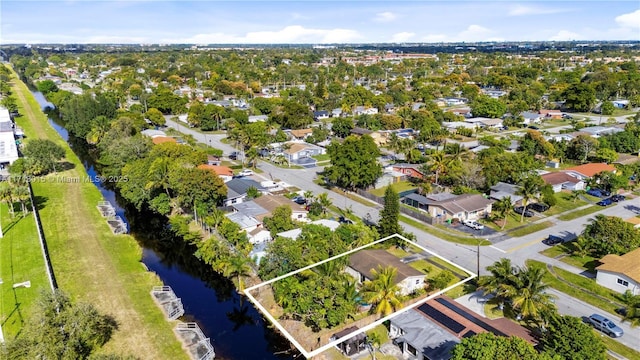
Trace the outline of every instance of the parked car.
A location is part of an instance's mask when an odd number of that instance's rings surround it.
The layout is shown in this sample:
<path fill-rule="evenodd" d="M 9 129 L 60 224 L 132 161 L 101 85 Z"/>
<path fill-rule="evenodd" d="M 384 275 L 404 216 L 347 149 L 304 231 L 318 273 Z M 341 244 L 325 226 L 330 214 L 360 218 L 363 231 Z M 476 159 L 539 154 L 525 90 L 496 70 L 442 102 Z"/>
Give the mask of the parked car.
<path fill-rule="evenodd" d="M 514 210 L 517 214 L 522 215 L 524 211 L 524 216 L 527 217 L 533 217 L 534 215 L 533 211 L 527 210 L 522 206 L 517 206 L 519 207 L 515 207 Z"/>
<path fill-rule="evenodd" d="M 482 230 L 484 229 L 484 225 L 474 221 L 470 220 L 464 220 L 463 223 L 464 225 L 476 230 Z"/>
<path fill-rule="evenodd" d="M 607 206 L 612 204 L 613 202 L 614 201 L 610 198 L 606 198 L 596 203 L 597 205 L 602 206 Z"/>
<path fill-rule="evenodd" d="M 527 127 L 530 129 L 535 130 L 539 130 L 539 127 L 534 125 L 531 125 Z"/>
<path fill-rule="evenodd" d="M 292 202 L 293 201 L 297 204 L 301 205 L 305 205 L 307 202 L 307 201 L 304 197 L 300 196 L 295 196 L 297 197 L 292 198 Z"/>
<path fill-rule="evenodd" d="M 593 314 L 587 318 L 590 325 L 608 335 L 612 337 L 620 337 L 624 335 L 623 329 L 616 325 L 612 321 L 601 315 L 597 314 Z"/>
<path fill-rule="evenodd" d="M 564 241 L 561 237 L 553 235 L 549 235 L 544 241 L 543 239 L 543 243 L 547 245 L 554 245 L 559 244 L 564 242 Z"/>
<path fill-rule="evenodd" d="M 537 212 L 544 212 L 548 210 L 549 208 L 549 206 L 547 204 L 543 203 L 531 203 L 533 204 L 528 204 L 527 207 L 528 210 L 533 210 Z"/>
<path fill-rule="evenodd" d="M 602 197 L 603 196 L 602 192 L 598 189 L 594 188 L 590 188 L 586 193 L 590 195 L 598 197 Z"/>
<path fill-rule="evenodd" d="M 239 152 L 235 151 L 234 151 L 230 153 L 229 158 L 229 159 L 233 160 L 237 160 L 240 155 Z"/>
<path fill-rule="evenodd" d="M 598 189 L 601 193 L 603 197 L 607 197 L 611 195 L 611 192 L 603 189 Z"/>
<path fill-rule="evenodd" d="M 348 219 L 343 216 L 340 216 L 338 220 L 339 223 L 354 224 L 354 222 L 352 220 Z"/>
<path fill-rule="evenodd" d="M 618 202 L 623 201 L 627 198 L 623 195 L 616 194 L 610 197 L 610 199 L 614 202 Z"/>
<path fill-rule="evenodd" d="M 569 114 L 565 114 L 567 113 L 563 114 L 562 113 L 562 118 L 565 119 L 573 119 L 573 116 Z"/>
<path fill-rule="evenodd" d="M 254 175 L 254 174 L 253 170 L 247 169 L 242 169 L 244 170 L 240 171 L 238 175 L 243 177 L 246 176 L 250 176 Z"/>

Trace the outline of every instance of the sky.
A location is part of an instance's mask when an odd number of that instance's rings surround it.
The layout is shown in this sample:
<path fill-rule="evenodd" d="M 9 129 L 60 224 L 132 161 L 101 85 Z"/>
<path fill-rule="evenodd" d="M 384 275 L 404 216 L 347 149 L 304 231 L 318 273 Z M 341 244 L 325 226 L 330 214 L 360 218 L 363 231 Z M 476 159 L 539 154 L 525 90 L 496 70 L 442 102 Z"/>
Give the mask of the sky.
<path fill-rule="evenodd" d="M 242 1 L 202 0 L 198 1 L 160 0 L 130 1 L 96 0 L 37 1 L 24 0 L 1 0 L 0 5 L 0 44 L 25 43 L 109 43 L 256 44 L 300 43 L 309 44 L 350 43 L 416 43 L 499 41 L 640 40 L 640 0 L 621 1 L 442 1 L 417 0 L 409 1 Z"/>

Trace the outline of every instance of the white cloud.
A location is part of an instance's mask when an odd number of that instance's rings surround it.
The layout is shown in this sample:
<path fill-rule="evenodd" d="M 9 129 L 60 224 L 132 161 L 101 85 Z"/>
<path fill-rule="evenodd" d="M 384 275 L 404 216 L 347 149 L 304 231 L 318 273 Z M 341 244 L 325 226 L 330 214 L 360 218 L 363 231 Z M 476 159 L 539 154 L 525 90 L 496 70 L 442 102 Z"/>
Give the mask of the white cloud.
<path fill-rule="evenodd" d="M 390 22 L 395 20 L 398 16 L 395 14 L 391 12 L 380 12 L 382 13 L 377 13 L 375 19 L 374 17 L 374 21 L 379 22 Z"/>
<path fill-rule="evenodd" d="M 497 36 L 495 31 L 479 25 L 469 25 L 465 30 L 453 35 L 437 34 L 429 34 L 421 38 L 426 42 L 473 42 L 496 41 L 504 41 L 504 38 Z"/>
<path fill-rule="evenodd" d="M 578 40 L 583 38 L 578 34 L 577 33 L 566 30 L 561 30 L 555 35 L 549 38 L 549 40 L 554 41 L 563 41 Z"/>
<path fill-rule="evenodd" d="M 195 43 L 199 44 L 220 43 L 243 43 L 258 44 L 281 43 L 343 43 L 354 42 L 363 38 L 357 31 L 348 29 L 318 29 L 308 28 L 298 25 L 292 25 L 276 31 L 262 31 L 250 32 L 240 36 L 232 34 L 217 32 L 219 33 L 198 34 L 188 38 L 182 39 L 165 39 L 164 42 L 177 43 Z"/>
<path fill-rule="evenodd" d="M 562 9 L 558 9 L 546 8 L 534 6 L 524 5 L 519 4 L 511 7 L 508 12 L 508 16 L 522 16 L 535 15 L 552 14 L 565 12 L 568 10 Z"/>
<path fill-rule="evenodd" d="M 401 32 L 393 35 L 390 42 L 397 43 L 406 42 L 413 38 L 416 34 L 412 32 Z"/>
<path fill-rule="evenodd" d="M 615 22 L 620 26 L 627 28 L 640 28 L 640 9 L 636 10 L 636 11 L 618 16 L 615 18 Z"/>

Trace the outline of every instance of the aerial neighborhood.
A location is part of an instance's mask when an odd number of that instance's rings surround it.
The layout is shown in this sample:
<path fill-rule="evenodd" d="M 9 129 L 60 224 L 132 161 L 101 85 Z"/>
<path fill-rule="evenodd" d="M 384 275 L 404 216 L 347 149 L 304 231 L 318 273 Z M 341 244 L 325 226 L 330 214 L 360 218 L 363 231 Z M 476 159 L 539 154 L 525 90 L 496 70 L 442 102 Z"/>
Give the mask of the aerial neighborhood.
<path fill-rule="evenodd" d="M 1 354 L 14 358 L 133 358 L 148 359 L 278 358 L 315 357 L 325 359 L 640 359 L 640 42 L 627 43 L 557 42 L 415 46 L 241 47 L 185 45 L 3 45 L 0 90 L 0 244 Z M 267 350 L 247 349 L 254 341 Z M 84 344 L 72 350 L 71 340 Z"/>

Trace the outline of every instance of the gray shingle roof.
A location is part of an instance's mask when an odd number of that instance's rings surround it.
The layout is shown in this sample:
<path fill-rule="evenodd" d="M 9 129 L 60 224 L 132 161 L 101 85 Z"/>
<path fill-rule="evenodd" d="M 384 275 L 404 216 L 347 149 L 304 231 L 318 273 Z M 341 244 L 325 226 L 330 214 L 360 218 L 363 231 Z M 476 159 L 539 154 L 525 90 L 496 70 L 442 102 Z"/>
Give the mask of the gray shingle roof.
<path fill-rule="evenodd" d="M 404 331 L 404 335 L 396 341 L 404 341 L 411 345 L 432 360 L 447 360 L 451 358 L 451 349 L 461 341 L 458 338 L 423 316 L 415 310 L 410 310 L 392 318 L 391 323 Z"/>

